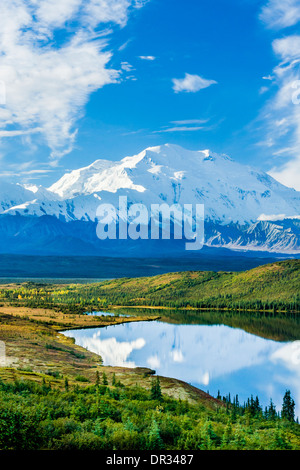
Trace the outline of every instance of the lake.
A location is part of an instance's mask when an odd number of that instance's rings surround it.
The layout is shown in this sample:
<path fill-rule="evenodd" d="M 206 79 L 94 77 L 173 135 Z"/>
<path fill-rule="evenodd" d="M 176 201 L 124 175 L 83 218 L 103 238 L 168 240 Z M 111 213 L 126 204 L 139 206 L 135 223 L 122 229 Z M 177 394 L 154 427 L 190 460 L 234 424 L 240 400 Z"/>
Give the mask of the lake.
<path fill-rule="evenodd" d="M 223 397 L 230 393 L 231 397 L 237 395 L 241 404 L 253 395 L 259 397 L 262 407 L 269 406 L 271 397 L 278 411 L 280 411 L 285 390 L 289 389 L 296 404 L 296 415 L 300 417 L 300 341 L 278 342 L 248 333 L 241 329 L 229 327 L 224 325 L 174 324 L 159 321 L 145 322 L 126 323 L 108 327 L 66 331 L 62 332 L 67 336 L 75 338 L 76 344 L 98 354 L 102 357 L 104 365 L 131 367 L 148 367 L 155 370 L 158 375 L 176 378 L 192 384 L 216 397 L 219 391 Z"/>

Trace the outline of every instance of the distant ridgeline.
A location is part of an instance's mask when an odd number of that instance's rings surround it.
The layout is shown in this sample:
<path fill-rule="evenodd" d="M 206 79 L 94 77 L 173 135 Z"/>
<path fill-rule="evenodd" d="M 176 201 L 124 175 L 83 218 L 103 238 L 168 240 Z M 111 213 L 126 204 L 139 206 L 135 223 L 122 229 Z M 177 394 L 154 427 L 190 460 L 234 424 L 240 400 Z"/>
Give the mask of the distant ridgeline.
<path fill-rule="evenodd" d="M 39 285 L 32 283 L 26 283 L 11 289 L 0 289 L 0 295 L 2 299 L 18 305 L 60 307 L 68 310 L 81 312 L 85 309 L 99 309 L 114 306 L 149 306 L 177 308 L 217 309 L 245 311 L 249 310 L 262 311 L 266 313 L 287 312 L 294 313 L 300 311 L 300 260 L 289 260 L 265 265 L 243 272 L 225 272 L 201 271 L 179 272 L 144 278 L 125 278 L 84 285 L 72 285 L 62 288 L 49 284 Z"/>

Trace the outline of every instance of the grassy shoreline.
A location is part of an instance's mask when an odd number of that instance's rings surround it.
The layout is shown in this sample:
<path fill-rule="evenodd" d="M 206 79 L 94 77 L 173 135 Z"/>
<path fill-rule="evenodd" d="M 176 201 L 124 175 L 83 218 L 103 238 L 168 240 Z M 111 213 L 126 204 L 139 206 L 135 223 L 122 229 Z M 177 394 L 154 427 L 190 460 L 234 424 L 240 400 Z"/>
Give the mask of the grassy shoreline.
<path fill-rule="evenodd" d="M 11 307 L 0 307 L 0 340 L 5 342 L 8 367 L 0 367 L 0 378 L 4 380 L 28 377 L 45 378 L 51 382 L 60 383 L 63 387 L 63 380 L 67 377 L 70 383 L 74 383 L 74 378 L 79 375 L 83 376 L 91 383 L 95 382 L 96 371 L 107 374 L 109 381 L 115 373 L 117 379 L 130 386 L 137 382 L 148 390 L 151 386 L 151 378 L 155 371 L 145 367 L 133 369 L 122 367 L 115 367 L 103 366 L 101 357 L 75 344 L 73 339 L 67 337 L 60 332 L 73 329 L 105 327 L 124 323 L 140 321 L 156 321 L 159 316 L 115 317 L 100 317 L 81 315 L 68 315 L 49 310 L 22 308 L 14 307 L 10 314 Z M 174 378 L 162 378 L 162 389 L 167 395 L 194 402 L 199 400 L 218 403 L 214 398 L 192 386 Z"/>
<path fill-rule="evenodd" d="M 99 317 L 60 311 L 58 305 L 55 310 L 7 305 L 0 306 L 0 340 L 5 341 L 7 360 L 6 367 L 0 367 L 0 449 L 21 449 L 116 450 L 209 450 L 213 449 L 236 450 L 270 450 L 281 449 L 300 450 L 300 426 L 273 413 L 271 407 L 264 412 L 255 399 L 242 407 L 221 397 L 215 398 L 195 387 L 178 379 L 159 376 L 161 398 L 153 398 L 154 371 L 145 367 L 129 368 L 103 366 L 101 357 L 75 344 L 75 340 L 64 335 L 63 330 L 103 327 L 130 322 L 164 320 L 157 308 L 141 312 L 136 308 L 137 315 L 128 317 L 114 316 Z M 167 308 L 162 310 L 171 316 L 171 311 Z M 98 386 L 99 376 L 102 382 Z"/>
<path fill-rule="evenodd" d="M 139 451 L 182 450 L 300 450 L 300 424 L 274 414 L 271 407 L 263 411 L 256 399 L 241 407 L 237 402 L 213 397 L 203 391 L 175 378 L 159 377 L 160 395 L 153 391 L 155 371 L 145 368 L 106 367 L 102 365 L 101 357 L 75 344 L 73 339 L 61 334 L 62 322 L 68 330 L 72 321 L 75 329 L 86 318 L 90 326 L 117 324 L 109 318 L 89 317 L 82 315 L 70 315 L 65 318 L 65 324 L 57 311 L 16 310 L 10 314 L 2 309 L 0 316 L 0 339 L 5 342 L 8 362 L 5 367 L 0 367 L 0 450 L 112 450 L 116 452 L 123 450 Z M 136 321 L 135 317 L 128 318 L 118 317 L 118 323 Z M 157 316 L 147 316 L 148 320 L 155 320 Z M 138 316 L 137 321 L 146 319 Z"/>

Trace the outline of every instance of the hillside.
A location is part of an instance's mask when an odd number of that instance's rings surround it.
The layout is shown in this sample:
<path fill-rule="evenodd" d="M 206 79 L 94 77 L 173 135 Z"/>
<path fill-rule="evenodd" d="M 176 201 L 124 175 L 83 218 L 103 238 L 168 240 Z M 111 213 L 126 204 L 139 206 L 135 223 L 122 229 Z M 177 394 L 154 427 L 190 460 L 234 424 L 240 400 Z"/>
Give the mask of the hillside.
<path fill-rule="evenodd" d="M 276 311 L 291 312 L 300 312 L 300 260 L 295 259 L 263 265 L 247 271 L 239 272 L 194 271 L 169 273 L 151 277 L 129 278 L 123 278 L 91 284 L 70 284 L 63 286 L 47 284 L 26 283 L 3 286 L 0 290 L 0 300 L 18 306 L 59 308 L 79 313 L 85 310 L 99 309 L 117 306 L 127 306 L 211 309 L 256 310 L 275 313 Z"/>
<path fill-rule="evenodd" d="M 104 296 L 107 302 L 111 304 L 183 307 L 190 306 L 200 308 L 221 307 L 268 309 L 272 308 L 295 310 L 299 311 L 300 305 L 300 260 L 290 260 L 265 265 L 243 272 L 188 272 L 165 274 L 158 276 L 134 279 L 120 279 L 103 283 L 94 288 L 99 296 Z"/>

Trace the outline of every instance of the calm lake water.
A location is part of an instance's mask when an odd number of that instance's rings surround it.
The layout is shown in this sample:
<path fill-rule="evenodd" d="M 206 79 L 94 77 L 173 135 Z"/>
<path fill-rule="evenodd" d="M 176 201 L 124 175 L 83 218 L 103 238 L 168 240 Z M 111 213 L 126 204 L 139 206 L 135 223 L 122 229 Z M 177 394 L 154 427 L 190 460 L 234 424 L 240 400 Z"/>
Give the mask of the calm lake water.
<path fill-rule="evenodd" d="M 130 367 L 148 367 L 155 370 L 157 374 L 180 379 L 208 392 L 216 398 L 218 391 L 225 396 L 230 393 L 231 397 L 238 395 L 240 404 L 252 396 L 258 396 L 263 407 L 270 404 L 271 397 L 278 411 L 280 411 L 285 390 L 289 389 L 296 404 L 296 415 L 300 417 L 300 341 L 280 342 L 269 340 L 247 333 L 243 330 L 222 325 L 185 325 L 171 324 L 158 321 L 150 322 L 127 323 L 109 327 L 67 331 L 63 332 L 66 336 L 75 338 L 76 344 L 100 355 L 105 365 Z"/>

